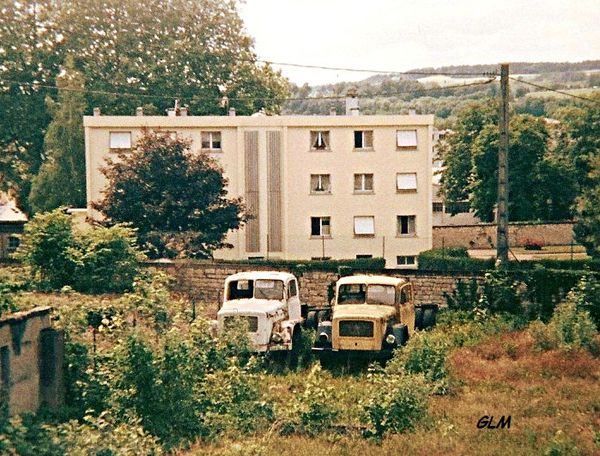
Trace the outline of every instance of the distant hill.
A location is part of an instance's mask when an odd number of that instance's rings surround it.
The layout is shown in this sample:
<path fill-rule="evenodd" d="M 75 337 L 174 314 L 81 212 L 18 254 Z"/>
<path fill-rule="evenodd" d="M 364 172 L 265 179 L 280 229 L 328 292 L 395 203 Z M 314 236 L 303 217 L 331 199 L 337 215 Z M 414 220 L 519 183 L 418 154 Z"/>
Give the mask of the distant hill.
<path fill-rule="evenodd" d="M 287 114 L 328 114 L 331 107 L 335 107 L 338 113 L 344 113 L 343 97 L 351 86 L 357 88 L 362 114 L 406 114 L 410 108 L 422 114 L 435 114 L 439 126 L 443 127 L 451 124 L 457 112 L 472 101 L 488 97 L 496 97 L 498 93 L 498 82 L 476 85 L 472 84 L 486 81 L 481 75 L 497 72 L 498 64 L 478 64 L 420 68 L 409 71 L 419 73 L 445 73 L 447 76 L 405 75 L 395 73 L 374 75 L 358 82 L 344 82 L 315 86 L 293 86 L 292 96 L 299 99 L 287 102 L 282 111 Z M 510 62 L 510 73 L 522 80 L 535 83 L 548 88 L 591 94 L 598 91 L 600 84 L 600 60 L 589 60 L 580 62 Z M 557 97 L 555 93 L 513 81 L 510 85 L 513 97 L 513 105 L 518 112 L 524 112 L 539 116 L 549 116 L 558 107 L 576 103 L 572 97 Z M 318 98 L 333 96 L 341 99 L 328 99 Z M 464 83 L 466 87 L 455 87 Z"/>

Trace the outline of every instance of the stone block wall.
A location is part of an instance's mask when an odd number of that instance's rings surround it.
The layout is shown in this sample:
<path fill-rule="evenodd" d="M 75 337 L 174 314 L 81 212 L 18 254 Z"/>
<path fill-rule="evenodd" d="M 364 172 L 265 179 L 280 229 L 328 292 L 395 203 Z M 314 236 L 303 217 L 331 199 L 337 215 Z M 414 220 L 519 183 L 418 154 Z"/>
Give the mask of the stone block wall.
<path fill-rule="evenodd" d="M 224 280 L 228 275 L 243 271 L 256 270 L 273 270 L 273 267 L 257 267 L 245 264 L 236 265 L 232 264 L 192 263 L 172 263 L 154 264 L 150 267 L 161 270 L 174 278 L 176 291 L 183 293 L 198 301 L 207 304 L 210 317 L 214 317 L 223 298 L 223 290 Z M 444 292 L 450 293 L 454 290 L 457 279 L 469 280 L 473 277 L 480 281 L 479 276 L 464 274 L 450 274 L 442 275 L 435 273 L 412 271 L 387 270 L 378 274 L 407 278 L 413 284 L 416 304 L 434 303 L 440 305 L 445 305 Z M 337 273 L 329 271 L 306 271 L 299 279 L 300 297 L 302 302 L 317 306 L 325 306 L 328 302 L 328 286 L 339 278 Z"/>
<path fill-rule="evenodd" d="M 452 247 L 479 248 L 496 248 L 496 224 L 479 224 L 477 225 L 434 226 L 432 230 L 433 248 Z M 515 223 L 509 224 L 509 242 L 511 246 L 522 246 L 525 239 L 541 240 L 546 245 L 569 245 L 573 239 L 573 222 L 563 222 L 559 223 Z"/>

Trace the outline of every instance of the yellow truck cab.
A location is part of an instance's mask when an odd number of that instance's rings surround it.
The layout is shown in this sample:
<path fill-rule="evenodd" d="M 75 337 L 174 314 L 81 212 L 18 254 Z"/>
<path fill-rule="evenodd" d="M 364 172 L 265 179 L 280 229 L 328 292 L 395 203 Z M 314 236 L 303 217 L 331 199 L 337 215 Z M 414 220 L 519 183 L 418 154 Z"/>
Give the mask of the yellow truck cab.
<path fill-rule="evenodd" d="M 338 280 L 335 286 L 335 292 L 329 317 L 319 322 L 313 352 L 321 359 L 343 353 L 376 359 L 381 358 L 390 358 L 394 349 L 405 343 L 415 330 L 415 309 L 413 297 L 412 284 L 404 279 L 385 276 L 358 275 L 344 277 Z"/>

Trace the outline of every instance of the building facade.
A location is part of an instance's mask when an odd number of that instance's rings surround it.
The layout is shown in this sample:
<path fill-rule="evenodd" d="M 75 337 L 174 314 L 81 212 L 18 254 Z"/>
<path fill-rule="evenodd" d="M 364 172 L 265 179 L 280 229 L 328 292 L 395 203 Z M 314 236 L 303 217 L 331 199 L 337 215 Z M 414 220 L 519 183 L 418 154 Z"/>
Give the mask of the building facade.
<path fill-rule="evenodd" d="M 86 152 L 88 213 L 91 218 L 99 217 L 91 210 L 90 203 L 101 199 L 106 180 L 100 169 L 109 157 L 116 158 L 116 151 L 131 148 L 146 128 L 192 139 L 192 150 L 206 150 L 221 163 L 229 183 L 228 190 L 231 196 L 242 196 L 254 217 L 240 230 L 229 233 L 227 239 L 235 248 L 216 251 L 214 257 L 226 259 L 270 258 L 293 259 L 385 257 L 387 267 L 416 267 L 416 255 L 432 246 L 432 147 L 433 115 L 383 116 L 337 115 L 323 116 L 144 116 L 139 109 L 137 116 L 84 116 Z"/>

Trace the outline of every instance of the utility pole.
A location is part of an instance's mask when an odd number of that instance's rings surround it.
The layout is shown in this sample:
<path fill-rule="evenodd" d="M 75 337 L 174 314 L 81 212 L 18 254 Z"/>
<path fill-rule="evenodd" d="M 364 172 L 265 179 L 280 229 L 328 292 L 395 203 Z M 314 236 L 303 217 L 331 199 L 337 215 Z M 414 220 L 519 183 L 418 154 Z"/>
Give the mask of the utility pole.
<path fill-rule="evenodd" d="M 508 153 L 509 139 L 508 135 L 509 125 L 509 64 L 501 64 L 501 78 L 500 82 L 501 88 L 501 97 L 499 121 L 499 141 L 498 164 L 497 217 L 497 259 L 502 266 L 508 263 L 508 253 L 509 249 L 508 240 L 508 198 L 509 194 L 508 175 Z"/>

